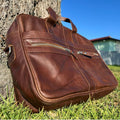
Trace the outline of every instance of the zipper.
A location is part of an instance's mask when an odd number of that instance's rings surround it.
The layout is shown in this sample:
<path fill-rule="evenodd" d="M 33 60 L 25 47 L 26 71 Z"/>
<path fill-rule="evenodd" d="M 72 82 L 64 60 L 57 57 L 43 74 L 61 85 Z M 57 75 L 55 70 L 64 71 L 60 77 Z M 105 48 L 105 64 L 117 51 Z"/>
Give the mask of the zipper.
<path fill-rule="evenodd" d="M 66 51 L 71 52 L 71 50 L 67 48 L 57 45 L 48 43 L 33 43 L 30 45 L 35 47 L 38 46 L 47 46 L 56 48 L 61 49 Z"/>
<path fill-rule="evenodd" d="M 52 47 L 66 51 L 70 53 L 73 57 L 77 59 L 77 58 L 74 52 L 68 48 L 58 45 L 49 43 L 31 43 L 31 46 L 36 47 L 41 46 L 48 47 Z M 98 54 L 93 52 L 87 52 L 81 51 L 77 51 L 77 55 L 81 54 L 82 55 L 87 56 L 85 57 L 90 57 L 90 58 L 94 56 L 98 56 Z"/>
<path fill-rule="evenodd" d="M 77 59 L 78 58 L 74 55 L 73 51 L 68 48 L 58 45 L 49 43 L 32 43 L 31 46 L 36 47 L 41 46 L 48 47 L 52 47 L 66 51 L 70 53 L 73 57 Z"/>
<path fill-rule="evenodd" d="M 89 57 L 98 56 L 98 54 L 93 52 L 89 52 L 77 51 L 78 56 L 79 54 Z"/>

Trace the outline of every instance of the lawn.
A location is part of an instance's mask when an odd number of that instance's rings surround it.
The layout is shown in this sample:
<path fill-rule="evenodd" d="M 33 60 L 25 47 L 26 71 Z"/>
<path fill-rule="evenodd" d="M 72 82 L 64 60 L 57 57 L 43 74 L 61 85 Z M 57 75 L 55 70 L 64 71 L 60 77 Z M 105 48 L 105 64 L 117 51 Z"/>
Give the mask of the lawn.
<path fill-rule="evenodd" d="M 109 66 L 109 67 L 115 76 L 119 83 L 119 84 L 116 90 L 115 89 L 112 93 L 101 99 L 93 101 L 89 100 L 85 103 L 84 103 L 77 105 L 70 106 L 66 108 L 66 107 L 59 109 L 55 110 L 47 111 L 42 110 L 38 113 L 33 114 L 27 107 L 25 109 L 21 103 L 19 106 L 16 106 L 16 104 L 14 100 L 14 96 L 13 94 L 6 99 L 2 98 L 3 99 L 1 103 L 0 101 L 0 119 L 120 119 L 120 66 Z"/>

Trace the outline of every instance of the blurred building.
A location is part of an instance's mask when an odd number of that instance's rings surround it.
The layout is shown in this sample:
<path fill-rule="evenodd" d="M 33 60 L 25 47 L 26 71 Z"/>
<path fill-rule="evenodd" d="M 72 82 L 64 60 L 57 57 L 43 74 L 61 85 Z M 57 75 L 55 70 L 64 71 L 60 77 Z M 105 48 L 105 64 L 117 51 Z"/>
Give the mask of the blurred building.
<path fill-rule="evenodd" d="M 106 37 L 104 37 L 90 40 L 94 45 L 97 50 L 103 59 L 106 64 L 111 65 L 120 65 L 120 40 L 112 38 L 113 37 L 108 36 Z"/>

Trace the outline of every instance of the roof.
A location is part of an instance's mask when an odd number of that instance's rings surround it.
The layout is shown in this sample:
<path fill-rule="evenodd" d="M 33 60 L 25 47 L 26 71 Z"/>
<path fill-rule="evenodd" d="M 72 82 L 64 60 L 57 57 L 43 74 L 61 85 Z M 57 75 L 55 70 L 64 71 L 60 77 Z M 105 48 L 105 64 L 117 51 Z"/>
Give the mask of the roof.
<path fill-rule="evenodd" d="M 92 42 L 99 41 L 107 40 L 111 40 L 120 41 L 120 40 L 113 38 L 111 36 L 108 36 L 104 37 L 93 39 L 89 40 Z"/>

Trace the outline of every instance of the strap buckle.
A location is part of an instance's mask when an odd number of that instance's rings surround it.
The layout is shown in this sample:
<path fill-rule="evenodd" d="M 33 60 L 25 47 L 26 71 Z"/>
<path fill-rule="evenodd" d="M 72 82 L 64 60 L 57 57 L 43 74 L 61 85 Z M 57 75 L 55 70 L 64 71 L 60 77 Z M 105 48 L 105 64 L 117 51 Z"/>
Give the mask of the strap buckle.
<path fill-rule="evenodd" d="M 12 52 L 12 46 L 8 46 L 9 51 L 8 52 L 8 57 Z"/>

